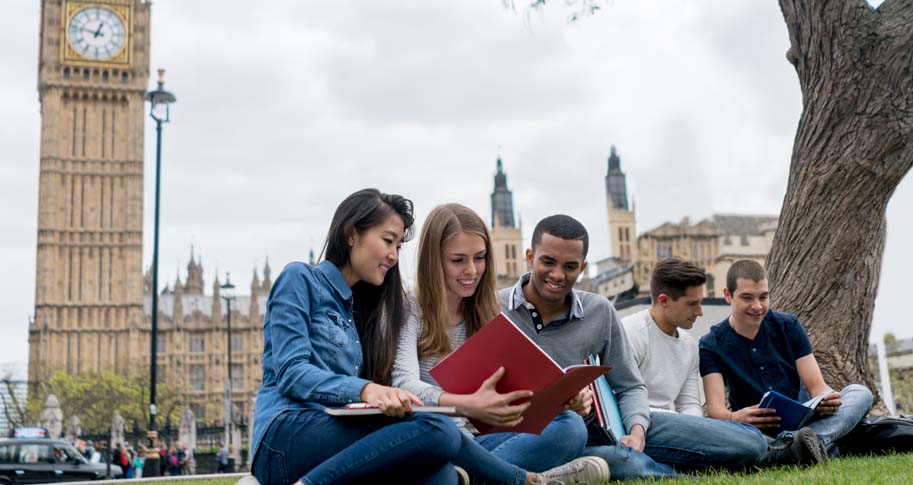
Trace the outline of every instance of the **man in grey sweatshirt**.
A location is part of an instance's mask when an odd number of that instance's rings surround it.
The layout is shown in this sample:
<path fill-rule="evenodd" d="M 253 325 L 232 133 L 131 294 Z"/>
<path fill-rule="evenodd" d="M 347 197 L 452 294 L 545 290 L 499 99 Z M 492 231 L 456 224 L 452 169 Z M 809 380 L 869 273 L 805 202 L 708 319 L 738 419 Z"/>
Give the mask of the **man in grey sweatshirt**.
<path fill-rule="evenodd" d="M 606 298 L 589 292 L 574 290 L 575 281 L 586 268 L 585 260 L 588 248 L 588 233 L 581 223 L 566 215 L 554 215 L 541 220 L 534 230 L 531 248 L 525 252 L 530 272 L 521 277 L 515 286 L 499 291 L 501 310 L 562 367 L 579 364 L 589 355 L 598 355 L 604 365 L 613 366 L 606 378 L 617 397 L 626 433 L 617 445 L 593 444 L 584 450 L 584 455 L 598 456 L 608 461 L 613 479 L 673 476 L 677 473 L 668 464 L 689 467 L 748 465 L 756 463 L 766 452 L 766 444 L 757 429 L 747 425 L 739 434 L 713 443 L 705 439 L 707 420 L 674 413 L 650 413 L 646 388 L 633 357 L 617 312 Z M 578 398 L 592 399 L 587 393 Z"/>

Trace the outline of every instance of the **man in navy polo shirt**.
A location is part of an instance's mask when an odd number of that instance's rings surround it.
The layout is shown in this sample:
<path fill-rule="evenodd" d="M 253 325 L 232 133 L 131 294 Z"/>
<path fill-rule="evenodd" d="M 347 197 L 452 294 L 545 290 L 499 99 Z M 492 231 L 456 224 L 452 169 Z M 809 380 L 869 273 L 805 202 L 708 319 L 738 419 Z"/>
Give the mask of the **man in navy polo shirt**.
<path fill-rule="evenodd" d="M 825 383 L 806 332 L 795 316 L 769 309 L 769 291 L 766 273 L 760 264 L 748 259 L 735 262 L 727 273 L 727 284 L 723 291 L 725 299 L 731 306 L 731 316 L 713 327 L 700 341 L 700 368 L 710 417 L 743 422 L 756 426 L 770 437 L 772 450 L 782 450 L 781 455 L 792 452 L 798 464 L 812 464 L 827 459 L 824 450 L 833 457 L 837 455 L 836 441 L 853 429 L 868 412 L 872 404 L 872 393 L 863 386 L 853 383 L 836 393 Z M 774 410 L 757 407 L 762 395 L 770 389 L 801 402 L 812 396 L 828 393 L 816 408 L 817 413 L 810 424 L 800 430 L 780 430 L 779 419 Z M 804 448 L 805 453 L 795 454 L 796 448 Z"/>

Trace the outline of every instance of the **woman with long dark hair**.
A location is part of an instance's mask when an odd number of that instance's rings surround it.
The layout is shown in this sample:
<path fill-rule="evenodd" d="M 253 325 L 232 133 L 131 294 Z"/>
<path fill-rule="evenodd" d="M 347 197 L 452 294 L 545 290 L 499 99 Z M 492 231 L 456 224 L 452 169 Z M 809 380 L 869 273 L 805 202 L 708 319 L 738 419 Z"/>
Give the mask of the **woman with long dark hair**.
<path fill-rule="evenodd" d="M 427 413 L 412 413 L 412 406 L 422 403 L 413 393 L 389 386 L 397 341 L 406 316 L 398 260 L 400 245 L 410 238 L 413 221 L 412 202 L 402 197 L 367 188 L 349 196 L 337 207 L 327 236 L 324 261 L 315 266 L 294 262 L 285 267 L 273 286 L 267 303 L 264 325 L 263 382 L 257 399 L 252 448 L 253 458 L 252 471 L 261 484 L 306 484 L 335 483 L 388 478 L 406 482 L 456 483 L 457 475 L 451 462 L 460 447 L 461 435 L 449 418 Z M 325 413 L 322 409 L 360 401 L 379 408 L 387 416 L 336 418 Z"/>

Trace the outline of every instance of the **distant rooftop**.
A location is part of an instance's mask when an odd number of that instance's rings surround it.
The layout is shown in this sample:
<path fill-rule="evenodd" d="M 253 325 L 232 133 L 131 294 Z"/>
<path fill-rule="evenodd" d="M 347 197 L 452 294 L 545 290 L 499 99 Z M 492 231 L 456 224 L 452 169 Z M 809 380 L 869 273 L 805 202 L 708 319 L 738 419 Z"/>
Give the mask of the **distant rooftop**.
<path fill-rule="evenodd" d="M 742 236 L 755 235 L 759 235 L 768 230 L 775 229 L 777 225 L 779 217 L 770 215 L 749 215 L 727 214 L 713 214 L 710 219 L 720 230 L 725 235 Z"/>

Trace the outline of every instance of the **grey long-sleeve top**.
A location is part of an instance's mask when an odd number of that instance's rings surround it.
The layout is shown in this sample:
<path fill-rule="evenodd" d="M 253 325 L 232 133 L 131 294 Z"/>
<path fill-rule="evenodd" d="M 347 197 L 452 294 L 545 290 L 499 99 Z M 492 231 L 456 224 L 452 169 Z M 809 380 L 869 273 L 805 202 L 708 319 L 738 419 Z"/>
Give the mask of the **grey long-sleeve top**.
<path fill-rule="evenodd" d="M 581 364 L 588 355 L 598 355 L 603 365 L 609 365 L 614 368 L 606 374 L 607 381 L 617 396 L 624 425 L 629 432 L 634 424 L 641 424 L 647 431 L 650 421 L 650 414 L 647 390 L 634 359 L 622 325 L 615 309 L 605 297 L 584 291 L 572 290 L 571 295 L 573 302 L 570 321 L 556 326 L 548 325 L 539 332 L 534 328 L 533 319 L 522 297 L 522 287 L 529 279 L 529 274 L 525 274 L 513 288 L 505 288 L 499 291 L 501 311 L 562 367 Z"/>
<path fill-rule="evenodd" d="M 409 317 L 402 331 L 398 345 L 392 377 L 392 385 L 408 391 L 414 394 L 426 405 L 437 406 L 443 392 L 429 372 L 442 356 L 432 356 L 421 359 L 418 358 L 418 344 L 422 335 L 422 323 L 414 311 Z M 466 339 L 465 324 L 462 322 L 449 328 L 448 333 L 451 349 L 455 349 L 464 343 Z M 455 418 L 457 426 L 471 435 L 474 429 L 465 418 Z"/>

